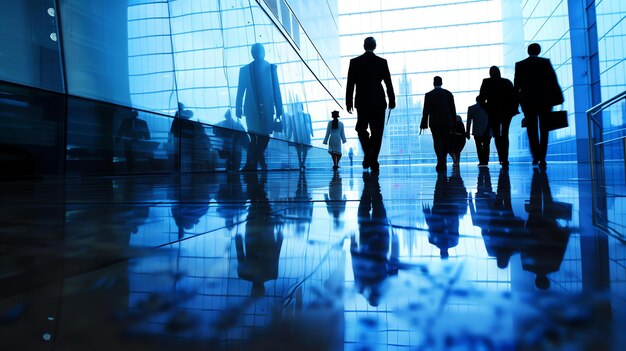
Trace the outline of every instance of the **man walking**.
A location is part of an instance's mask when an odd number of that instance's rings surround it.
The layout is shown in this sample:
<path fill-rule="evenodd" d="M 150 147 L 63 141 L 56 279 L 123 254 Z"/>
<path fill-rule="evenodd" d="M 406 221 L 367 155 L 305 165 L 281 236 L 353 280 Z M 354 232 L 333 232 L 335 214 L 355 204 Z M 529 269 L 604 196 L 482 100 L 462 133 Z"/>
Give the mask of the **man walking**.
<path fill-rule="evenodd" d="M 283 115 L 282 99 L 278 81 L 277 68 L 276 64 L 271 64 L 265 60 L 265 50 L 263 44 L 257 43 L 251 46 L 251 54 L 254 60 L 240 69 L 236 101 L 236 115 L 239 119 L 245 114 L 250 140 L 246 163 L 241 171 L 256 171 L 259 164 L 263 170 L 267 169 L 264 154 L 270 140 L 269 136 L 273 131 L 274 112 L 279 119 Z"/>
<path fill-rule="evenodd" d="M 489 159 L 491 135 L 491 129 L 489 126 L 489 121 L 487 113 L 479 104 L 480 96 L 476 96 L 476 104 L 468 107 L 467 118 L 467 125 L 466 136 L 468 140 L 471 133 L 474 137 L 479 162 L 478 167 L 487 167 Z"/>
<path fill-rule="evenodd" d="M 515 64 L 514 89 L 518 96 L 525 117 L 530 148 L 533 158 L 533 165 L 537 165 L 544 170 L 547 166 L 546 159 L 549 131 L 545 122 L 552 107 L 563 103 L 564 99 L 554 70 L 549 59 L 538 57 L 541 51 L 541 46 L 536 43 L 531 43 L 528 48 L 529 57 Z"/>
<path fill-rule="evenodd" d="M 489 73 L 490 77 L 483 80 L 480 90 L 480 104 L 487 112 L 495 143 L 500 163 L 504 168 L 508 167 L 509 141 L 509 127 L 513 116 L 519 113 L 517 109 L 518 102 L 511 81 L 501 77 L 500 69 L 496 66 L 491 66 Z"/>
<path fill-rule="evenodd" d="M 364 154 L 363 167 L 366 169 L 371 167 L 372 171 L 379 171 L 378 157 L 382 142 L 387 104 L 381 81 L 385 83 L 390 110 L 395 108 L 395 97 L 387 61 L 375 55 L 376 42 L 373 37 L 369 37 L 364 40 L 364 48 L 366 52 L 361 56 L 351 59 L 348 74 L 348 79 L 346 91 L 346 106 L 348 113 L 352 113 L 353 107 L 357 108 L 357 121 L 355 129 L 358 135 Z M 356 87 L 356 97 L 352 103 Z M 369 126 L 371 136 L 367 131 Z"/>
<path fill-rule="evenodd" d="M 436 171 L 446 171 L 446 160 L 448 152 L 448 148 L 450 131 L 455 125 L 456 111 L 453 94 L 447 90 L 442 88 L 442 78 L 436 75 L 433 81 L 434 89 L 427 93 L 424 100 L 423 113 L 420 129 L 425 129 L 430 128 L 432 133 L 434 149 L 437 157 Z"/>

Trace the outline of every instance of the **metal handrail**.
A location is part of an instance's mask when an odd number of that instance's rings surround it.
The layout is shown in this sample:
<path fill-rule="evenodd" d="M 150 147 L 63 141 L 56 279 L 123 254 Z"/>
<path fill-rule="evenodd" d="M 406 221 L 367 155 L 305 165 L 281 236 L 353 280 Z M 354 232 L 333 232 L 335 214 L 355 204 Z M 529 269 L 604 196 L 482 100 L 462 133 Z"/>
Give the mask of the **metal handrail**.
<path fill-rule="evenodd" d="M 626 136 L 614 137 L 608 140 L 604 140 L 604 127 L 600 120 L 596 117 L 598 113 L 619 102 L 626 99 L 626 91 L 623 92 L 606 101 L 596 105 L 586 111 L 587 115 L 589 152 L 592 193 L 592 205 L 593 211 L 592 220 L 595 227 L 616 238 L 621 242 L 625 242 L 623 235 L 611 227 L 606 212 L 606 194 L 604 166 L 604 144 L 616 141 L 622 139 L 626 139 Z M 596 155 L 600 164 L 596 165 Z"/>
<path fill-rule="evenodd" d="M 594 142 L 594 126 L 603 127 L 594 115 L 603 110 L 622 100 L 626 99 L 626 90 L 619 94 L 618 94 L 610 99 L 596 105 L 592 107 L 586 111 L 588 126 L 587 124 L 588 130 L 589 156 L 591 169 L 591 175 L 593 180 L 595 177 L 595 169 L 594 165 L 596 161 L 595 156 L 594 147 L 603 143 L 601 139 L 598 143 Z M 599 138 L 602 138 L 602 133 L 600 133 Z"/>
<path fill-rule="evenodd" d="M 598 104 L 592 107 L 585 112 L 588 114 L 594 114 L 619 101 L 625 98 L 626 98 L 626 90 L 621 93 L 608 100 Z"/>

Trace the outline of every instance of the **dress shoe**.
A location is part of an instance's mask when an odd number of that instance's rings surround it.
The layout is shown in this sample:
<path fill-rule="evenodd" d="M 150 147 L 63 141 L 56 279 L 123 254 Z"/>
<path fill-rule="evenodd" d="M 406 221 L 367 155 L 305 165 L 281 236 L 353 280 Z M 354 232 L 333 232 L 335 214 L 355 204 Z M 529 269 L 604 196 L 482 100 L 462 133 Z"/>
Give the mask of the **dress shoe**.
<path fill-rule="evenodd" d="M 368 169 L 370 166 L 369 162 L 365 160 L 362 163 L 362 165 L 364 169 Z"/>

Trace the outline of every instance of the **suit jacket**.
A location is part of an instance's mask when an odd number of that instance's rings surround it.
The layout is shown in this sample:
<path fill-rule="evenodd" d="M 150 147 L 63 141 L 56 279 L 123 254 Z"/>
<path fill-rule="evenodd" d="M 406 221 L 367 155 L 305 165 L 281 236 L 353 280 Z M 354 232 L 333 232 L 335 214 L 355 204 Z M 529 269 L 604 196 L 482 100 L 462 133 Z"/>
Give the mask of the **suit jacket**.
<path fill-rule="evenodd" d="M 382 80 L 385 84 L 388 98 L 390 103 L 395 101 L 395 97 L 387 62 L 386 60 L 377 56 L 372 52 L 366 52 L 358 57 L 351 59 L 348 74 L 348 79 L 346 91 L 346 106 L 360 108 L 387 108 L 387 103 L 385 97 L 385 93 L 381 84 Z M 353 99 L 355 87 L 356 87 L 356 94 L 355 103 L 353 106 Z"/>
<path fill-rule="evenodd" d="M 490 117 L 499 119 L 506 118 L 510 118 L 519 113 L 517 109 L 518 104 L 517 97 L 515 93 L 513 85 L 510 80 L 503 78 L 487 78 L 483 80 L 480 90 L 480 97 L 479 102 L 481 106 L 488 113 Z"/>
<path fill-rule="evenodd" d="M 420 129 L 426 129 L 427 127 L 434 128 L 451 128 L 455 125 L 456 117 L 456 110 L 453 95 L 448 90 L 438 87 L 425 94 L 423 113 Z"/>
<path fill-rule="evenodd" d="M 489 126 L 488 116 L 485 110 L 477 103 L 468 107 L 467 118 L 467 129 L 466 133 L 481 137 L 486 136 L 491 136 L 491 130 Z"/>
<path fill-rule="evenodd" d="M 518 94 L 520 103 L 522 108 L 529 107 L 544 109 L 563 103 L 564 99 L 554 70 L 549 59 L 533 56 L 531 56 L 515 64 L 514 90 Z"/>
<path fill-rule="evenodd" d="M 243 114 L 246 116 L 248 131 L 268 135 L 272 133 L 273 129 L 274 111 L 278 117 L 283 115 L 282 100 L 277 73 L 277 66 L 260 59 L 240 68 L 239 79 L 236 101 L 236 108 L 241 109 L 243 104 Z"/>

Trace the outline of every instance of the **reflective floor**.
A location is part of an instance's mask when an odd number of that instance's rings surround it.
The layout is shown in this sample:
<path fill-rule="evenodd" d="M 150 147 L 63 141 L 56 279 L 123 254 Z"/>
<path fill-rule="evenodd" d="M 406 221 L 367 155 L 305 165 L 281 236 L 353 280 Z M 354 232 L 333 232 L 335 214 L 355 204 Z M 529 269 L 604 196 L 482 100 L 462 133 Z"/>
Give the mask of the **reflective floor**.
<path fill-rule="evenodd" d="M 458 350 L 625 349 L 626 339 L 626 249 L 618 226 L 608 235 L 594 227 L 593 219 L 600 215 L 623 224 L 624 206 L 623 175 L 595 185 L 573 164 L 551 164 L 545 173 L 525 165 L 512 165 L 508 172 L 495 165 L 487 169 L 467 164 L 439 176 L 431 166 L 383 167 L 378 175 L 344 165 L 337 174 L 329 170 L 286 171 L 259 173 L 104 178 L 2 183 L 0 197 L 0 350 L 175 350 Z"/>

